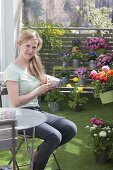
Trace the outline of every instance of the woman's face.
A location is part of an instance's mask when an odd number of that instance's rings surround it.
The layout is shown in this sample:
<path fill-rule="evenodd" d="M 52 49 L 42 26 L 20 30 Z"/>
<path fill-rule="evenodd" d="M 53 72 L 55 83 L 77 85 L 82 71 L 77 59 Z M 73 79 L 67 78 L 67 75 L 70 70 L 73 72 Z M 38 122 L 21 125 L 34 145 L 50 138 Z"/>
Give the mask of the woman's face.
<path fill-rule="evenodd" d="M 36 54 L 38 45 L 38 40 L 34 39 L 31 39 L 27 41 L 21 45 L 20 46 L 20 55 L 26 59 L 27 60 L 29 60 Z"/>

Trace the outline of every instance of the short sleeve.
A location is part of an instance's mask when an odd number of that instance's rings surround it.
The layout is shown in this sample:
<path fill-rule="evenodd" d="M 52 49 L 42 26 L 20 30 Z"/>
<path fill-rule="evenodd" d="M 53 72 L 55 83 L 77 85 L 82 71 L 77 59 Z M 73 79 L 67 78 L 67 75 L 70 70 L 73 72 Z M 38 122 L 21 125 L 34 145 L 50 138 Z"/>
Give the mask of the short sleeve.
<path fill-rule="evenodd" d="M 19 75 L 18 71 L 13 68 L 9 65 L 5 71 L 3 77 L 3 81 L 6 82 L 8 80 L 10 80 L 18 82 L 19 80 Z"/>

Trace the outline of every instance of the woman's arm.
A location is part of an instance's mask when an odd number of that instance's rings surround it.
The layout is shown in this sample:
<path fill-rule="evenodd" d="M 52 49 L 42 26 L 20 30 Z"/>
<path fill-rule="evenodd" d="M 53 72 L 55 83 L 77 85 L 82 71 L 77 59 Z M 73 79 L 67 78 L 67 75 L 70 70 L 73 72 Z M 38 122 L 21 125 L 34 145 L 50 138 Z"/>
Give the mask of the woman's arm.
<path fill-rule="evenodd" d="M 44 84 L 38 87 L 32 91 L 24 95 L 19 95 L 19 87 L 18 82 L 14 81 L 7 80 L 6 83 L 6 85 L 8 93 L 9 99 L 11 103 L 12 106 L 14 107 L 18 107 L 22 105 L 26 104 L 35 97 L 38 96 L 39 96 L 47 92 L 47 91 L 52 89 L 53 87 L 54 89 L 54 85 L 50 84 L 52 83 Z"/>

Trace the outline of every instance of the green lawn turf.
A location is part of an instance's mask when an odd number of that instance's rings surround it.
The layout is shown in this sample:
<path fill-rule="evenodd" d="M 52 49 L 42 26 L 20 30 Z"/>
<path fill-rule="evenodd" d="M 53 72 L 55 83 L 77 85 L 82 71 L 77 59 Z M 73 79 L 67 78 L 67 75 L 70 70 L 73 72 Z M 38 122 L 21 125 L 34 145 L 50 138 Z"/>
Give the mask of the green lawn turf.
<path fill-rule="evenodd" d="M 94 99 L 92 95 L 90 93 L 88 96 L 89 100 L 87 104 L 84 106 L 84 110 L 79 112 L 77 112 L 70 110 L 67 105 L 67 100 L 63 101 L 62 106 L 62 110 L 54 114 L 56 114 L 65 117 L 71 120 L 76 124 L 78 129 L 78 133 L 74 139 L 73 139 L 69 142 L 58 149 L 55 152 L 62 170 L 113 170 L 113 159 L 112 157 L 111 162 L 103 165 L 99 164 L 96 163 L 94 155 L 90 147 L 86 147 L 88 139 L 88 130 L 84 127 L 89 124 L 89 119 L 94 116 L 96 115 L 98 118 L 102 118 L 108 120 L 113 120 L 113 103 L 105 105 L 102 106 L 102 105 L 99 99 Z M 17 156 L 18 161 L 20 162 L 24 162 L 28 160 L 28 157 L 26 151 L 20 151 L 20 152 Z M 0 164 L 6 164 L 10 153 L 4 152 L 0 152 Z M 54 170 L 56 166 L 53 156 L 51 156 L 48 162 L 47 166 L 45 170 Z M 42 109 L 48 112 L 47 103 L 42 100 L 41 105 Z M 38 145 L 40 141 L 36 139 L 35 144 L 36 147 Z M 28 167 L 24 167 L 20 169 L 23 170 L 28 170 Z M 22 149 L 26 147 L 23 145 Z"/>

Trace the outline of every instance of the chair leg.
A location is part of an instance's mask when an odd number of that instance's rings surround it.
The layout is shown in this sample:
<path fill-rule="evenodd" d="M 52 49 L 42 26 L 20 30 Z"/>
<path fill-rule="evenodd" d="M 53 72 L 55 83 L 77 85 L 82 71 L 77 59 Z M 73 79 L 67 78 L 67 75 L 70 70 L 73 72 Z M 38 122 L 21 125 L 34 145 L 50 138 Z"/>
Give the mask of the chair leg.
<path fill-rule="evenodd" d="M 22 145 L 24 141 L 24 139 L 23 137 L 17 148 L 16 153 L 16 155 L 18 151 Z M 13 158 L 11 158 L 8 164 L 9 166 L 12 162 Z M 19 170 L 19 167 L 17 162 L 16 160 L 16 164 L 17 170 Z M 12 153 L 12 150 L 11 151 Z"/>
<path fill-rule="evenodd" d="M 58 168 L 57 170 L 61 170 L 60 166 L 57 160 L 55 153 L 52 153 L 56 163 Z"/>

